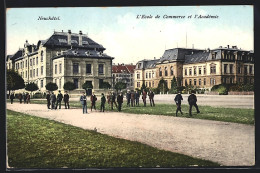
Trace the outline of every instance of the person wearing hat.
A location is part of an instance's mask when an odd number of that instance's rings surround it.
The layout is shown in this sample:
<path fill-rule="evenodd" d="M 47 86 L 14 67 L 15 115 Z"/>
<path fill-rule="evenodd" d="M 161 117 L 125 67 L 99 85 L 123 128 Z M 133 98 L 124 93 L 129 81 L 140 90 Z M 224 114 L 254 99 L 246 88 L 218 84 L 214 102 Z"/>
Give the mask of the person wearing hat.
<path fill-rule="evenodd" d="M 11 103 L 12 105 L 13 103 L 14 97 L 15 99 L 14 93 L 11 93 L 10 97 Z"/>
<path fill-rule="evenodd" d="M 90 99 L 91 101 L 91 112 L 92 110 L 93 106 L 96 111 L 96 105 L 95 107 L 97 99 L 97 98 L 94 92 L 93 92 Z"/>
<path fill-rule="evenodd" d="M 180 110 L 181 114 L 184 114 L 182 113 L 181 108 L 181 100 L 183 100 L 182 96 L 180 92 L 178 92 L 178 93 L 175 97 L 174 101 L 175 101 L 177 107 L 176 112 L 176 118 L 177 116 L 178 110 L 179 112 Z"/>
<path fill-rule="evenodd" d="M 117 104 L 115 100 L 116 100 L 116 96 L 113 90 L 111 97 L 110 96 L 111 102 L 111 110 L 113 110 L 113 105 L 114 103 L 117 108 Z"/>
<path fill-rule="evenodd" d="M 123 101 L 123 96 L 121 91 L 120 93 L 117 97 L 118 107 L 118 111 L 121 112 L 121 109 Z"/>
<path fill-rule="evenodd" d="M 56 97 L 57 96 L 53 93 L 55 92 L 52 92 L 51 97 L 51 109 L 55 109 Z"/>
<path fill-rule="evenodd" d="M 130 90 L 128 90 L 126 96 L 127 102 L 127 106 L 131 107 L 130 106 L 131 95 Z"/>
<path fill-rule="evenodd" d="M 65 109 L 69 109 L 70 105 L 69 107 L 69 93 L 68 95 L 67 91 L 65 91 L 64 98 L 63 98 L 65 106 Z"/>
<path fill-rule="evenodd" d="M 51 96 L 50 92 L 51 91 L 47 92 L 46 96 L 47 104 L 47 108 L 50 109 L 51 101 Z"/>
<path fill-rule="evenodd" d="M 101 105 L 100 112 L 102 112 L 103 110 L 103 113 L 105 109 L 105 105 L 106 99 L 103 93 L 101 95 Z"/>
<path fill-rule="evenodd" d="M 192 116 L 192 106 L 196 106 L 195 107 L 197 111 L 197 113 L 201 113 L 200 112 L 196 103 L 197 102 L 197 98 L 195 94 L 194 95 L 195 91 L 193 89 L 191 93 L 192 94 L 188 97 L 189 109 L 189 115 Z"/>
<path fill-rule="evenodd" d="M 145 108 L 146 106 L 146 100 L 147 94 L 145 90 L 143 90 L 142 97 L 144 105 Z"/>
<path fill-rule="evenodd" d="M 60 90 L 58 91 L 59 93 L 57 96 L 57 100 L 55 109 L 57 109 L 58 104 L 59 105 L 59 109 L 61 109 L 61 102 L 63 98 L 63 96 Z"/>
<path fill-rule="evenodd" d="M 149 90 L 148 97 L 149 95 L 150 105 L 151 107 L 155 106 L 154 101 L 154 92 L 151 90 Z"/>
<path fill-rule="evenodd" d="M 86 113 L 87 113 L 87 102 L 86 98 L 87 100 L 85 93 L 86 92 L 82 92 L 82 94 L 80 98 L 80 101 L 82 105 L 83 110 L 83 114 Z"/>

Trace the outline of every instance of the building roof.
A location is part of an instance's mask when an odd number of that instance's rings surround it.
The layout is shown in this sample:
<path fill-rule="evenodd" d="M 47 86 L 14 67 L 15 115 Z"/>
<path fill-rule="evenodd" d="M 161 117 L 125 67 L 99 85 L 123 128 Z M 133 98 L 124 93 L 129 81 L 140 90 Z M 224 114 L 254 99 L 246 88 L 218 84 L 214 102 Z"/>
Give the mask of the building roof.
<path fill-rule="evenodd" d="M 15 60 L 21 57 L 22 57 L 22 53 L 23 51 L 24 50 L 20 49 L 11 57 L 11 60 Z"/>
<path fill-rule="evenodd" d="M 209 50 L 208 52 L 206 51 L 199 51 L 201 52 L 197 52 L 190 55 L 186 55 L 185 58 L 184 64 L 185 62 L 185 64 L 194 63 L 204 62 L 208 60 L 210 54 Z"/>
<path fill-rule="evenodd" d="M 145 60 L 138 61 L 136 65 L 135 69 L 144 69 L 155 68 L 156 64 L 160 59 L 155 59 L 151 60 L 143 59 Z"/>
<path fill-rule="evenodd" d="M 133 65 L 125 64 L 127 65 L 121 64 L 117 65 L 113 65 L 112 68 L 112 73 L 134 73 L 135 65 Z"/>

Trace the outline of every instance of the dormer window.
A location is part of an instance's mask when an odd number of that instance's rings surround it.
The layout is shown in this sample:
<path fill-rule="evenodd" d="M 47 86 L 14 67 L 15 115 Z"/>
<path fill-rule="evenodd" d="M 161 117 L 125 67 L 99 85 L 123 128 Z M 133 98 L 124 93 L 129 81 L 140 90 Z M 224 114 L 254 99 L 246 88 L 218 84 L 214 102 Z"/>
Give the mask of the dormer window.
<path fill-rule="evenodd" d="M 82 44 L 86 44 L 85 45 L 89 44 L 88 41 L 82 41 Z"/>
<path fill-rule="evenodd" d="M 88 51 L 84 53 L 88 56 L 90 55 L 90 52 Z"/>

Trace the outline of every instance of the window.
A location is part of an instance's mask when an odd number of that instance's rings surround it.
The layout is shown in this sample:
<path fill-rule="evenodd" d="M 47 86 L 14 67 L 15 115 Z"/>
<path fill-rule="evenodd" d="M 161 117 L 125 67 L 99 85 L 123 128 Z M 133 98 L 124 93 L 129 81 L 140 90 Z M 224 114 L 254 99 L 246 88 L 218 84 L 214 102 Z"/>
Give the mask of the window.
<path fill-rule="evenodd" d="M 212 74 L 216 74 L 216 65 L 215 64 L 211 64 L 210 69 L 210 73 Z"/>
<path fill-rule="evenodd" d="M 59 87 L 61 90 L 61 79 L 59 79 Z"/>
<path fill-rule="evenodd" d="M 41 85 L 40 83 L 42 89 L 43 87 L 43 80 L 41 80 Z"/>
<path fill-rule="evenodd" d="M 149 82 L 149 87 L 151 87 L 151 82 Z"/>
<path fill-rule="evenodd" d="M 148 77 L 148 73 L 146 73 L 146 80 Z"/>
<path fill-rule="evenodd" d="M 187 75 L 187 68 L 185 68 L 185 75 Z"/>
<path fill-rule="evenodd" d="M 204 85 L 206 85 L 206 78 L 204 78 Z"/>
<path fill-rule="evenodd" d="M 32 70 L 30 70 L 30 77 L 32 77 Z"/>
<path fill-rule="evenodd" d="M 86 73 L 91 74 L 91 64 L 86 64 Z"/>
<path fill-rule="evenodd" d="M 227 64 L 224 64 L 224 74 L 228 73 L 227 72 Z"/>
<path fill-rule="evenodd" d="M 189 85 L 192 85 L 192 81 L 193 80 L 189 79 Z"/>
<path fill-rule="evenodd" d="M 33 58 L 33 65 L 35 65 L 35 58 Z"/>
<path fill-rule="evenodd" d="M 154 87 L 154 81 L 152 81 L 152 87 Z"/>
<path fill-rule="evenodd" d="M 36 76 L 38 76 L 38 67 L 36 70 Z"/>
<path fill-rule="evenodd" d="M 168 70 L 166 66 L 165 69 L 165 76 L 168 76 Z"/>
<path fill-rule="evenodd" d="M 189 72 L 190 77 L 192 74 L 192 69 L 190 67 Z"/>
<path fill-rule="evenodd" d="M 222 80 L 225 85 L 226 82 L 226 78 L 223 78 Z"/>
<path fill-rule="evenodd" d="M 151 73 L 149 73 L 149 78 L 151 78 Z"/>
<path fill-rule="evenodd" d="M 32 59 L 30 59 L 30 66 L 32 66 Z"/>
<path fill-rule="evenodd" d="M 79 64 L 77 63 L 73 63 L 73 74 L 78 74 L 79 72 Z"/>
<path fill-rule="evenodd" d="M 76 88 L 78 88 L 78 80 L 79 79 L 75 78 L 74 77 L 73 82 Z"/>
<path fill-rule="evenodd" d="M 33 77 L 35 77 L 35 69 L 33 69 Z"/>
<path fill-rule="evenodd" d="M 215 82 L 215 78 L 211 78 L 210 80 L 210 84 L 213 85 L 217 84 Z"/>
<path fill-rule="evenodd" d="M 99 64 L 98 69 L 99 74 L 104 74 L 104 64 Z"/>
<path fill-rule="evenodd" d="M 55 74 L 57 74 L 57 64 L 55 64 Z"/>
<path fill-rule="evenodd" d="M 197 82 L 195 78 L 194 81 L 194 86 L 196 86 Z"/>
<path fill-rule="evenodd" d="M 233 78 L 231 76 L 230 80 L 230 84 L 234 83 L 233 82 Z"/>
<path fill-rule="evenodd" d="M 202 68 L 204 69 L 204 76 L 206 73 L 206 67 Z"/>
<path fill-rule="evenodd" d="M 43 66 L 41 66 L 41 75 L 43 75 Z"/>
<path fill-rule="evenodd" d="M 239 65 L 237 70 L 240 75 L 242 71 L 240 66 Z"/>
<path fill-rule="evenodd" d="M 197 68 L 195 66 L 194 69 L 194 75 L 198 74 L 196 72 Z"/>
<path fill-rule="evenodd" d="M 62 71 L 62 64 L 60 62 L 59 67 L 59 72 L 61 75 Z"/>
<path fill-rule="evenodd" d="M 141 74 L 137 73 L 137 79 L 140 79 L 140 75 Z"/>
<path fill-rule="evenodd" d="M 247 66 L 244 66 L 244 74 L 247 75 Z"/>
<path fill-rule="evenodd" d="M 43 51 L 41 51 L 41 62 L 43 62 Z"/>
<path fill-rule="evenodd" d="M 231 75 L 232 73 L 233 75 L 233 64 L 230 64 L 229 67 Z"/>
<path fill-rule="evenodd" d="M 140 82 L 137 82 L 137 87 L 140 87 Z"/>
<path fill-rule="evenodd" d="M 175 75 L 174 74 L 173 67 L 171 67 L 171 76 Z"/>
<path fill-rule="evenodd" d="M 163 69 L 159 68 L 159 76 L 162 76 L 162 70 Z"/>
<path fill-rule="evenodd" d="M 212 54 L 212 58 L 213 60 L 216 59 L 217 52 L 215 52 Z"/>
<path fill-rule="evenodd" d="M 26 59 L 25 67 L 27 67 L 27 63 L 28 63 Z"/>
<path fill-rule="evenodd" d="M 199 75 L 201 75 L 202 74 L 201 67 L 199 67 Z"/>
<path fill-rule="evenodd" d="M 201 79 L 199 79 L 199 87 L 201 84 Z"/>
<path fill-rule="evenodd" d="M 146 82 L 146 88 L 148 83 L 149 82 Z"/>
<path fill-rule="evenodd" d="M 25 76 L 27 79 L 27 72 L 26 70 Z"/>
<path fill-rule="evenodd" d="M 36 57 L 36 65 L 38 65 L 38 57 Z"/>
<path fill-rule="evenodd" d="M 185 80 L 185 86 L 187 86 L 188 85 L 187 80 L 186 78 Z"/>
<path fill-rule="evenodd" d="M 251 64 L 249 67 L 249 74 L 253 74 L 253 66 Z"/>

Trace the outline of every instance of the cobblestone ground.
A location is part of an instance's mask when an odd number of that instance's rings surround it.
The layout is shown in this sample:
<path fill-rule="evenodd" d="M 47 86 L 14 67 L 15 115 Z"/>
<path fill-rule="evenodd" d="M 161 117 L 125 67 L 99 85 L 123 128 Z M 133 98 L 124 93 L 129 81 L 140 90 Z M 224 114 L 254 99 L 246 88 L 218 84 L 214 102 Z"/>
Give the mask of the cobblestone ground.
<path fill-rule="evenodd" d="M 160 116 L 156 115 L 137 114 L 102 112 L 94 111 L 87 114 L 82 114 L 82 110 L 78 108 L 68 109 L 47 110 L 46 105 L 34 104 L 21 104 L 17 103 L 11 104 L 7 103 L 7 109 L 25 113 L 36 116 L 45 118 L 80 127 L 80 128 L 93 130 L 96 128 L 98 132 L 112 136 L 133 141 L 138 141 L 160 149 L 162 149 L 180 153 L 198 158 L 214 161 L 226 166 L 250 166 L 255 164 L 255 139 L 254 132 L 255 127 L 252 125 L 248 125 L 233 123 L 179 117 Z"/>

